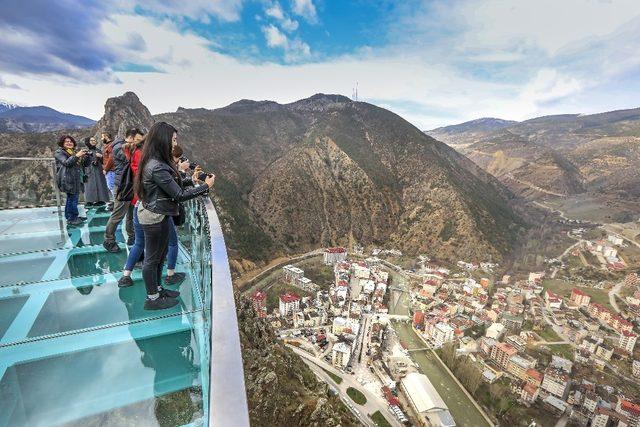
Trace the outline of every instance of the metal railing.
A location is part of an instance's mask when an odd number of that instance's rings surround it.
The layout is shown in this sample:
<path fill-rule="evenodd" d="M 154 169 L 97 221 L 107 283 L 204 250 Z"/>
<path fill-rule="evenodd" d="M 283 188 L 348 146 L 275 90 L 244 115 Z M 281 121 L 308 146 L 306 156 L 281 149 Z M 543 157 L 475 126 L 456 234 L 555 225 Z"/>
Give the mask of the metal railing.
<path fill-rule="evenodd" d="M 207 196 L 186 202 L 187 219 L 181 233 L 181 242 L 191 255 L 191 266 L 193 274 L 199 283 L 199 292 L 204 314 L 204 332 L 202 348 L 209 354 L 203 354 L 203 365 L 202 386 L 206 418 L 208 426 L 249 426 L 249 418 L 237 316 L 228 257 L 222 229 L 214 205 Z M 0 191 L 0 209 L 40 206 L 57 206 L 60 231 L 63 238 L 66 231 L 62 220 L 61 195 L 56 183 L 55 161 L 51 158 L 0 157 L 0 175 L 6 180 Z"/>
<path fill-rule="evenodd" d="M 56 206 L 61 209 L 61 195 L 56 183 L 56 168 L 55 159 L 50 157 L 0 157 L 0 173 L 6 185 L 0 191 L 0 209 L 39 206 Z"/>
<path fill-rule="evenodd" d="M 62 201 L 61 193 L 56 183 L 56 166 L 55 159 L 51 157 L 0 157 L 0 176 L 3 180 L 3 184 L 0 190 L 0 210 L 5 209 L 31 207 L 57 207 L 58 226 L 62 242 L 65 238 L 65 229 L 63 220 Z"/>
<path fill-rule="evenodd" d="M 209 352 L 208 378 L 203 378 L 203 391 L 209 426 L 249 426 L 249 420 L 243 364 L 234 294 L 225 242 L 219 219 L 212 202 L 207 196 L 186 202 L 186 212 L 185 233 L 191 236 L 190 241 L 182 243 L 190 247 L 192 271 L 200 283 L 201 297 L 205 311 L 205 347 Z"/>

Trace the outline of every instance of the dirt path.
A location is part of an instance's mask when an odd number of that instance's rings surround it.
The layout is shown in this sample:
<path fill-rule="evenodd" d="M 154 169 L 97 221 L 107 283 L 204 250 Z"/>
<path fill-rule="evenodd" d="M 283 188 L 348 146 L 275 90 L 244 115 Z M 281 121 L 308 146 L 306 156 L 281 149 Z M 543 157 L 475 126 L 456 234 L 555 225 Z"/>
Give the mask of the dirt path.
<path fill-rule="evenodd" d="M 286 265 L 291 263 L 322 254 L 324 248 L 319 248 L 302 254 L 289 257 L 280 257 L 271 261 L 264 268 L 246 273 L 236 280 L 236 287 L 243 293 L 250 293 L 253 289 L 252 285 L 273 271 Z"/>

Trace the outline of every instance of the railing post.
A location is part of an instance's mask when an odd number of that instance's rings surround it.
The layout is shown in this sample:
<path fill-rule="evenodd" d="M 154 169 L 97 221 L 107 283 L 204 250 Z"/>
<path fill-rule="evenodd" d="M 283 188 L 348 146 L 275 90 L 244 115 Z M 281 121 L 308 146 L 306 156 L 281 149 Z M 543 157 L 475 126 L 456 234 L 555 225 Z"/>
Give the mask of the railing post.
<path fill-rule="evenodd" d="M 60 232 L 61 242 L 65 242 L 65 233 L 62 218 L 61 200 L 61 196 L 60 191 L 57 184 L 57 173 L 56 168 L 55 159 L 51 161 L 51 167 L 50 171 L 51 171 L 53 187 L 56 197 L 56 201 Z"/>

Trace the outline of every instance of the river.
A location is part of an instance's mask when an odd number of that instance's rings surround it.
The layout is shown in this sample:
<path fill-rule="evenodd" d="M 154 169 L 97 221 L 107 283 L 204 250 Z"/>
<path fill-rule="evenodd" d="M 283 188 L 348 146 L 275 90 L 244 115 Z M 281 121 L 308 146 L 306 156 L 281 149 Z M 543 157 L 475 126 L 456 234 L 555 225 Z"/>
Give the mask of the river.
<path fill-rule="evenodd" d="M 411 352 L 411 357 L 419 365 L 421 372 L 427 376 L 442 398 L 447 405 L 457 425 L 465 427 L 488 426 L 490 425 L 460 387 L 449 374 L 441 362 L 429 350 Z M 415 333 L 409 323 L 395 322 L 394 327 L 400 339 L 410 348 L 421 348 L 425 345 Z M 389 303 L 390 314 L 409 315 L 409 300 L 407 292 L 392 291 Z M 398 273 L 390 272 L 391 286 L 405 288 L 404 279 Z"/>

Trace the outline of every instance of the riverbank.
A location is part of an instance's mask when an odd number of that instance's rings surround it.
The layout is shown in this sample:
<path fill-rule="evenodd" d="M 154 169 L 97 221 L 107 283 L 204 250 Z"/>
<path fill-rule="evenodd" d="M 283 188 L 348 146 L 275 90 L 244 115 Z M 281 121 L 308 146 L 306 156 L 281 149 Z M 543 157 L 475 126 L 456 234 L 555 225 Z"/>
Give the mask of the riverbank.
<path fill-rule="evenodd" d="M 431 350 L 422 350 L 409 353 L 412 359 L 418 364 L 420 371 L 428 377 L 452 414 L 457 426 L 466 427 L 490 426 L 494 425 L 485 413 L 457 380 Z M 424 342 L 415 333 L 410 325 L 406 323 L 395 323 L 394 328 L 399 338 L 410 348 L 420 348 L 425 346 Z"/>

